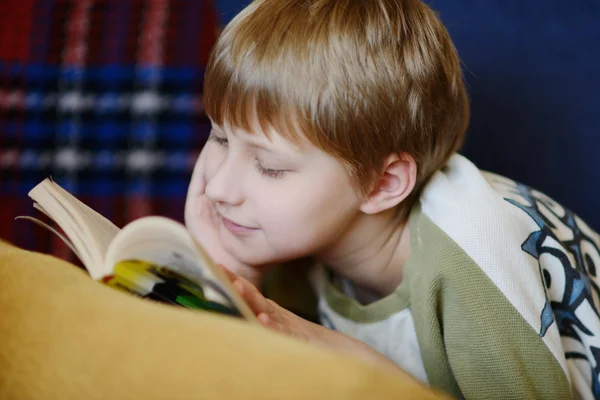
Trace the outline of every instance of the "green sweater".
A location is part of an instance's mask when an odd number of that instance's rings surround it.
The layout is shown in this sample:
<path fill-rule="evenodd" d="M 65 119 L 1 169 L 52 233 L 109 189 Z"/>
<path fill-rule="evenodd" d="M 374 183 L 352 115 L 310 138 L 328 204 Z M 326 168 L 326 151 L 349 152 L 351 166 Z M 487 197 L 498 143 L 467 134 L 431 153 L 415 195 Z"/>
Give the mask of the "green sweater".
<path fill-rule="evenodd" d="M 457 397 L 491 399 L 538 399 L 599 398 L 596 337 L 600 336 L 600 325 L 595 265 L 600 266 L 600 237 L 575 216 L 542 194 L 508 179 L 480 171 L 465 158 L 455 154 L 444 170 L 434 176 L 410 216 L 411 254 L 404 267 L 404 280 L 393 294 L 365 305 L 358 301 L 353 285 L 341 277 L 334 277 L 321 268 L 315 276 L 321 323 L 368 344 L 420 379 Z"/>

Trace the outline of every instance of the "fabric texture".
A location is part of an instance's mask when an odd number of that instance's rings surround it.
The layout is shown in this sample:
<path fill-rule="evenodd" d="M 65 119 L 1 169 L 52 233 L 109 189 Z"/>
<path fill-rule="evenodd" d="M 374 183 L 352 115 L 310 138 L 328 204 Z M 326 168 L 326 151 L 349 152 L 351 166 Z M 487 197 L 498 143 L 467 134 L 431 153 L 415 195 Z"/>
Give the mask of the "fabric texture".
<path fill-rule="evenodd" d="M 411 312 L 418 316 L 415 327 L 428 376 L 433 387 L 444 387 L 449 393 L 469 399 L 506 399 L 510 398 L 533 399 L 568 399 L 572 397 L 569 379 L 559 363 L 538 335 L 477 265 L 425 215 L 420 214 L 414 224 L 420 231 L 419 239 L 413 242 L 420 260 L 413 260 L 413 273 L 410 286 L 414 294 L 411 304 Z M 434 265 L 434 268 L 421 268 L 425 265 Z"/>
<path fill-rule="evenodd" d="M 50 399 L 289 399 L 441 399 L 446 397 L 432 391 L 405 375 L 381 370 L 349 357 L 307 344 L 228 317 L 169 306 L 134 297 L 94 282 L 82 271 L 55 257 L 24 251 L 0 241 L 0 339 L 0 398 L 8 400 Z"/>
<path fill-rule="evenodd" d="M 321 320 L 323 324 L 367 343 L 419 378 L 454 395 L 469 398 L 570 398 L 600 398 L 599 366 L 600 362 L 600 289 L 597 267 L 600 263 L 600 236 L 576 215 L 540 192 L 509 179 L 480 170 L 463 156 L 454 155 L 445 167 L 431 178 L 410 218 L 411 254 L 404 266 L 403 280 L 393 294 L 364 305 L 343 285 L 336 285 L 342 278 L 316 274 Z M 424 367 L 427 379 L 420 377 Z M 421 357 L 411 357 L 416 351 Z"/>
<path fill-rule="evenodd" d="M 26 193 L 43 179 L 49 176 L 119 226 L 144 215 L 159 214 L 182 221 L 186 190 L 195 160 L 209 133 L 209 122 L 203 111 L 202 88 L 205 63 L 217 33 L 213 3 L 208 0 L 6 0 L 0 2 L 0 205 L 0 237 L 26 248 L 53 253 L 72 260 L 72 255 L 60 241 L 38 227 L 23 221 L 13 221 L 15 216 L 34 214 Z"/>

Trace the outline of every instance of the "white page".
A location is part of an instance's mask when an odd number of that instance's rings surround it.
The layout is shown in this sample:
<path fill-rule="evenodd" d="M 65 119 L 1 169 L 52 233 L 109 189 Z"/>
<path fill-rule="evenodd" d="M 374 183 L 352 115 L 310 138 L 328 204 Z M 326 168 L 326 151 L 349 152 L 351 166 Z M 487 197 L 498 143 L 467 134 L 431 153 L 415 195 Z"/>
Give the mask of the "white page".
<path fill-rule="evenodd" d="M 118 262 L 128 260 L 143 260 L 160 266 L 164 266 L 193 281 L 198 283 L 202 286 L 207 299 L 229 306 L 237 308 L 246 319 L 255 320 L 254 315 L 246 304 L 235 290 L 224 273 L 215 266 L 205 253 L 199 251 L 197 246 L 189 232 L 182 224 L 164 217 L 153 216 L 141 218 L 125 226 L 117 235 L 111 243 L 105 258 L 106 270 L 112 270 Z M 208 285 L 201 284 L 209 280 Z"/>
<path fill-rule="evenodd" d="M 104 270 L 104 256 L 110 243 L 120 229 L 113 224 L 52 181 L 46 178 L 29 192 L 29 196 L 38 204 L 37 208 L 54 220 L 62 229 L 70 240 L 73 246 L 77 249 L 76 253 L 86 267 L 92 278 L 97 279 L 106 274 Z"/>

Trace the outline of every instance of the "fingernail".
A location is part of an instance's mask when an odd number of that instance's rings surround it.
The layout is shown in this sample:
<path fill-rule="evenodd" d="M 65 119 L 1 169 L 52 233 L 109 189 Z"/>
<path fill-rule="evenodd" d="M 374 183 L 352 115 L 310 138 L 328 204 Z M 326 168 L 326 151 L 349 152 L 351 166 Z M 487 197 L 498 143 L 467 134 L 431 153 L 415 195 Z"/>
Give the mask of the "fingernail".
<path fill-rule="evenodd" d="M 263 313 L 262 313 L 260 314 L 259 314 L 258 318 L 261 323 L 266 324 L 269 322 L 269 318 L 267 314 Z"/>
<path fill-rule="evenodd" d="M 242 294 L 244 290 L 244 286 L 242 282 L 238 280 L 236 280 L 233 284 L 236 290 L 241 294 Z"/>

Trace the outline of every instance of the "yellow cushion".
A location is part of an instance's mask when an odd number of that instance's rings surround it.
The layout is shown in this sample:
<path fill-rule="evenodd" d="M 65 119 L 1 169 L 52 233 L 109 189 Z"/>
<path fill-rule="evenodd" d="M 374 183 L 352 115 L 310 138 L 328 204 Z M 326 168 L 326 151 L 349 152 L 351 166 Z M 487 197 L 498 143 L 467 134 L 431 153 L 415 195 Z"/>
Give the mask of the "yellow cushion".
<path fill-rule="evenodd" d="M 154 399 L 313 399 L 442 398 L 406 376 L 377 369 L 352 358 L 307 344 L 228 317 L 167 306 L 129 296 L 96 283 L 75 266 L 50 256 L 25 251 L 0 241 L 0 399 L 115 399 L 119 398 Z"/>

